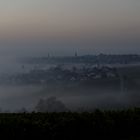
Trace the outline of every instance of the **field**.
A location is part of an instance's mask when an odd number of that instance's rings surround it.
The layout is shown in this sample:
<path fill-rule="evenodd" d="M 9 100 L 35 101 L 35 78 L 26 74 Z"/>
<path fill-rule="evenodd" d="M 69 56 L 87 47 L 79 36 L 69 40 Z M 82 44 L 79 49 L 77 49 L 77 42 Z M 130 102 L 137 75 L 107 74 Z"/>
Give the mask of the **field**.
<path fill-rule="evenodd" d="M 0 114 L 0 136 L 5 138 L 15 138 L 19 139 L 32 138 L 42 138 L 51 140 L 56 139 L 66 140 L 77 139 L 108 139 L 113 140 L 111 139 L 120 140 L 140 140 L 140 111 L 139 107 L 134 109 L 123 110 L 113 111 L 104 111 L 96 110 L 93 112 L 88 112 L 74 113 L 70 112 L 60 113 L 33 113 L 11 114 Z"/>

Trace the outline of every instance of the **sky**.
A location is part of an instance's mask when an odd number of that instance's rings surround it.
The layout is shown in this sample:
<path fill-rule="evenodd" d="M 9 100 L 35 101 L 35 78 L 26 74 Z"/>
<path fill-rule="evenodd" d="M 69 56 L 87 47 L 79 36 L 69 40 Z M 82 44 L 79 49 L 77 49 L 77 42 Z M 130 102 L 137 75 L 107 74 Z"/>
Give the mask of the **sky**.
<path fill-rule="evenodd" d="M 75 50 L 81 54 L 108 53 L 140 53 L 140 1 L 138 0 L 1 0 L 0 3 L 0 54 L 3 55 L 9 54 L 16 55 L 44 55 L 49 52 L 55 55 L 69 55 L 74 54 Z"/>

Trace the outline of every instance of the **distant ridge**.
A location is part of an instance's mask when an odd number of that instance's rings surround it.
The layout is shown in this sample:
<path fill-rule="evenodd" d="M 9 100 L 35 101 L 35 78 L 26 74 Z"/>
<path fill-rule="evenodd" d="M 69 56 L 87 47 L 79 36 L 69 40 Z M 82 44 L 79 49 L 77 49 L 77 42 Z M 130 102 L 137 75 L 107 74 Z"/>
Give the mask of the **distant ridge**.
<path fill-rule="evenodd" d="M 54 64 L 73 63 L 83 63 L 96 64 L 100 64 L 98 63 L 103 64 L 133 64 L 140 63 L 140 55 L 136 54 L 108 54 L 110 55 L 106 54 L 102 54 L 102 53 L 98 55 L 76 55 L 76 54 L 73 56 L 60 56 L 52 57 L 48 56 L 44 57 L 33 57 L 23 58 L 21 61 L 28 64 L 39 64 L 43 63 Z"/>

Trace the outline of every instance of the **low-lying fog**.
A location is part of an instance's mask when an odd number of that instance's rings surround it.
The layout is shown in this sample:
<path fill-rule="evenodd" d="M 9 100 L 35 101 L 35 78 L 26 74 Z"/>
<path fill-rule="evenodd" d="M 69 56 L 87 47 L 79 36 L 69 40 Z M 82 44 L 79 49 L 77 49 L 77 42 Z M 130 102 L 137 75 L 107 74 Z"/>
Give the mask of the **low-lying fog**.
<path fill-rule="evenodd" d="M 98 89 L 94 88 L 93 91 L 86 89 L 84 91 L 80 92 L 82 90 L 76 89 L 72 91 L 60 90 L 60 92 L 57 88 L 57 91 L 54 89 L 50 91 L 50 92 L 46 90 L 41 86 L 0 86 L 0 107 L 5 110 L 16 110 L 25 107 L 28 109 L 32 110 L 36 105 L 40 99 L 45 99 L 50 97 L 53 96 L 58 97 L 56 98 L 60 100 L 70 109 L 76 110 L 79 108 L 87 109 L 96 108 L 102 108 L 106 109 L 130 107 L 140 105 L 139 98 L 140 100 L 140 96 L 138 92 L 124 93 L 124 94 L 119 91 L 119 88 L 117 91 L 112 89 L 111 90 L 107 89 Z"/>
<path fill-rule="evenodd" d="M 140 87 L 139 89 L 140 82 L 140 78 L 136 79 L 133 79 L 133 85 L 130 86 L 131 83 L 127 84 L 122 90 L 122 85 L 121 81 L 117 80 L 116 85 L 111 84 L 111 85 L 105 83 L 105 86 L 103 83 L 100 87 L 100 85 L 94 84 L 92 86 L 88 86 L 80 85 L 82 86 L 63 88 L 63 84 L 60 89 L 55 87 L 51 89 L 47 88 L 47 85 L 4 85 L 0 84 L 0 108 L 2 108 L 2 110 L 9 110 L 14 111 L 24 107 L 30 110 L 32 110 L 36 105 L 40 99 L 45 99 L 54 96 L 59 100 L 63 102 L 67 108 L 75 110 L 77 110 L 81 108 L 87 110 L 85 109 L 100 108 L 104 108 L 106 109 L 132 107 L 136 106 L 140 106 L 140 93 L 139 95 Z M 7 74 L 8 75 L 15 73 L 23 72 L 22 71 L 22 64 L 18 63 L 15 58 L 7 57 L 8 58 L 1 57 L 0 64 L 0 77 Z"/>

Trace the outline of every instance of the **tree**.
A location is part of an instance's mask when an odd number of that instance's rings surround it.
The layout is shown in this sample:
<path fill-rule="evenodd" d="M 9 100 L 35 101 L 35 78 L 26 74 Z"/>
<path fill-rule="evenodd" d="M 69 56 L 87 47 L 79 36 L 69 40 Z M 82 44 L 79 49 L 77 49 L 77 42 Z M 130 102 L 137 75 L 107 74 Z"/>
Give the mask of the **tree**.
<path fill-rule="evenodd" d="M 18 113 L 27 113 L 28 112 L 26 108 L 22 107 L 24 108 L 21 108 L 21 109 L 16 112 Z"/>
<path fill-rule="evenodd" d="M 47 99 L 40 99 L 36 107 L 35 106 L 35 111 L 40 112 L 63 112 L 67 111 L 67 109 L 64 104 L 60 101 L 55 98 L 57 97 L 51 97 Z"/>

